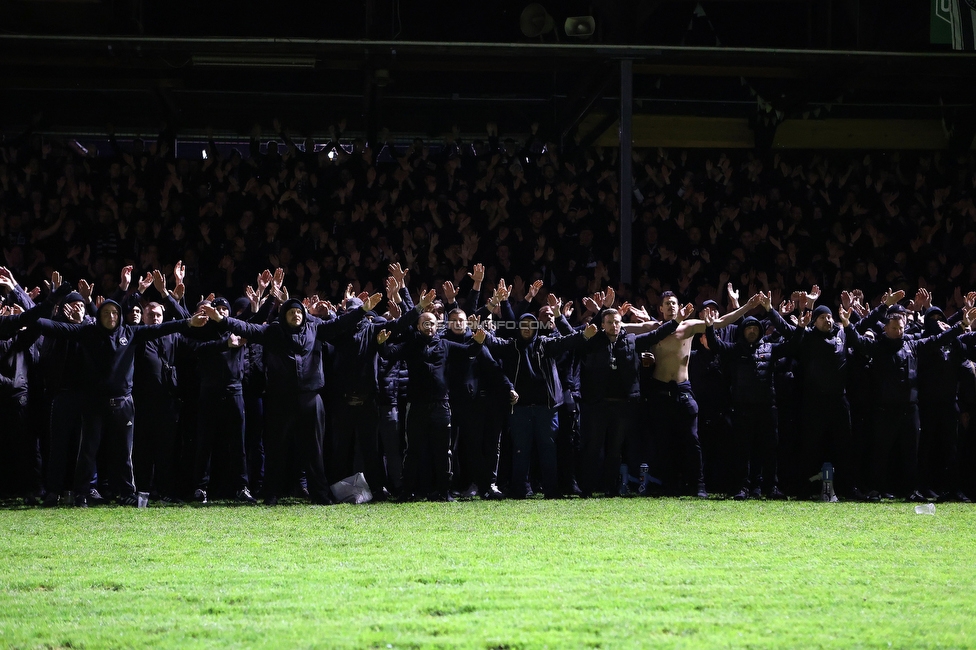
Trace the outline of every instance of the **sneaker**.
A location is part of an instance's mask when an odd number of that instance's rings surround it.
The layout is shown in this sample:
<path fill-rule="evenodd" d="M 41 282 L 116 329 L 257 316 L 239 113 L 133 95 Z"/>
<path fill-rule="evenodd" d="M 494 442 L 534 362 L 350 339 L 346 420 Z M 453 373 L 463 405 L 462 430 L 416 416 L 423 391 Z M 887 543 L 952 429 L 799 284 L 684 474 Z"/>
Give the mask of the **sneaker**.
<path fill-rule="evenodd" d="M 42 507 L 46 508 L 50 508 L 57 507 L 60 501 L 60 497 L 57 493 L 49 492 L 45 497 L 42 503 Z"/>
<path fill-rule="evenodd" d="M 865 495 L 866 501 L 874 503 L 880 502 L 881 498 L 881 494 L 876 490 L 872 490 Z"/>
<path fill-rule="evenodd" d="M 916 490 L 908 496 L 908 501 L 914 503 L 927 503 L 928 499 L 920 491 Z"/>
<path fill-rule="evenodd" d="M 250 505 L 254 505 L 257 504 L 257 500 L 252 496 L 248 488 L 245 487 L 236 493 L 235 497 L 238 502 L 246 503 Z"/>
<path fill-rule="evenodd" d="M 479 491 L 478 487 L 475 483 L 471 483 L 466 490 L 460 493 L 460 496 L 464 498 L 472 498 L 478 495 Z"/>
<path fill-rule="evenodd" d="M 787 496 L 777 487 L 774 487 L 766 496 L 766 500 L 787 500 Z"/>
<path fill-rule="evenodd" d="M 313 493 L 308 501 L 314 505 L 336 505 L 338 502 L 329 488 L 319 493 Z"/>
<path fill-rule="evenodd" d="M 869 501 L 868 495 L 858 488 L 856 486 L 850 490 L 850 499 L 863 502 Z"/>
<path fill-rule="evenodd" d="M 200 489 L 196 489 L 194 493 L 193 498 L 197 503 L 204 504 L 208 503 L 207 494 L 206 490 Z"/>
<path fill-rule="evenodd" d="M 500 500 L 504 499 L 504 494 L 498 489 L 497 485 L 491 484 L 481 498 L 488 500 Z"/>
<path fill-rule="evenodd" d="M 266 495 L 263 502 L 265 506 L 278 506 L 278 498 L 273 495 Z"/>
<path fill-rule="evenodd" d="M 158 501 L 164 505 L 171 506 L 180 506 L 185 504 L 181 499 L 175 497 L 169 496 L 162 496 Z"/>
<path fill-rule="evenodd" d="M 943 503 L 948 502 L 971 503 L 971 499 L 962 491 L 956 491 L 954 492 L 946 492 L 938 496 L 938 501 Z"/>
<path fill-rule="evenodd" d="M 97 489 L 91 488 L 87 496 L 89 503 L 94 506 L 106 504 L 106 500 L 100 493 Z"/>
<path fill-rule="evenodd" d="M 138 506 L 138 498 L 135 493 L 124 496 L 120 496 L 118 499 L 118 504 L 122 506 L 128 506 L 133 507 Z"/>
<path fill-rule="evenodd" d="M 24 505 L 30 507 L 34 507 L 40 505 L 40 499 L 36 496 L 38 495 L 30 494 L 24 497 Z"/>
<path fill-rule="evenodd" d="M 749 499 L 749 493 L 746 489 L 742 489 L 732 496 L 732 499 L 738 501 L 743 501 Z"/>
<path fill-rule="evenodd" d="M 703 488 L 698 490 L 695 496 L 700 499 L 708 499 L 709 495 L 707 491 Z"/>
<path fill-rule="evenodd" d="M 83 496 L 77 496 L 74 500 L 74 507 L 81 508 L 88 508 L 89 506 L 88 502 L 87 497 Z"/>

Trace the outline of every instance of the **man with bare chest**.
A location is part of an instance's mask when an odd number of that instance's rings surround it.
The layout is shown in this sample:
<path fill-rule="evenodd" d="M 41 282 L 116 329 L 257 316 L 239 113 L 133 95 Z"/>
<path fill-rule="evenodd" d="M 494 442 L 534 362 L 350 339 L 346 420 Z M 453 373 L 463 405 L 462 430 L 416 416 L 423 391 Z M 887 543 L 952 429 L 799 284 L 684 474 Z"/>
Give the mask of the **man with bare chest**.
<path fill-rule="evenodd" d="M 658 419 L 659 448 L 663 450 L 662 479 L 669 493 L 697 496 L 704 499 L 708 496 L 704 480 L 701 445 L 698 436 L 698 406 L 689 381 L 688 368 L 693 338 L 706 330 L 704 320 L 690 319 L 681 322 L 676 331 L 659 342 L 653 348 L 656 363 L 651 384 L 651 394 L 647 396 Z M 758 294 L 740 308 L 715 321 L 715 328 L 721 328 L 733 323 L 759 304 Z M 662 321 L 672 320 L 680 309 L 677 298 L 672 292 L 664 292 L 659 310 Z"/>

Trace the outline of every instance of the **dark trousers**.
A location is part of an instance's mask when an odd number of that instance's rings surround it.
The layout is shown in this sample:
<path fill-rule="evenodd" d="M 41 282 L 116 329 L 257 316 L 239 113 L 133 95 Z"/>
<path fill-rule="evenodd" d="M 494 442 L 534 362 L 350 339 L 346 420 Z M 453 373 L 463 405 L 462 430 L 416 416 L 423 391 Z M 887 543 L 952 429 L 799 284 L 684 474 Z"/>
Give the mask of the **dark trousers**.
<path fill-rule="evenodd" d="M 470 483 L 476 484 L 482 493 L 497 482 L 501 439 L 501 426 L 500 409 L 505 408 L 492 396 L 481 396 L 474 399 L 457 400 L 451 403 L 452 425 L 458 464 L 457 474 L 463 478 L 459 487 L 465 487 Z"/>
<path fill-rule="evenodd" d="M 729 412 L 725 410 L 700 410 L 698 417 L 698 429 L 703 459 L 704 479 L 710 489 L 720 492 L 726 492 L 739 489 L 739 478 L 734 472 L 735 465 L 734 436 Z"/>
<path fill-rule="evenodd" d="M 803 436 L 799 480 L 809 486 L 814 485 L 814 491 L 819 489 L 820 483 L 811 484 L 808 479 L 819 472 L 825 462 L 829 462 L 834 466 L 836 479 L 835 483 L 840 493 L 849 495 L 852 489 L 858 485 L 859 477 L 858 469 L 854 460 L 850 406 L 845 395 L 826 396 L 806 395 L 802 406 L 803 420 Z"/>
<path fill-rule="evenodd" d="M 940 493 L 953 492 L 961 489 L 959 474 L 959 406 L 954 398 L 948 401 L 928 401 L 919 403 L 920 429 L 919 455 L 920 485 Z"/>
<path fill-rule="evenodd" d="M 84 394 L 79 391 L 61 391 L 50 398 L 48 432 L 49 440 L 47 465 L 45 469 L 46 488 L 49 493 L 61 494 L 69 485 L 73 490 L 73 479 L 81 445 L 84 413 L 88 400 Z"/>
<path fill-rule="evenodd" d="M 385 405 L 381 404 L 378 407 L 378 420 L 377 427 L 382 456 L 385 460 L 385 468 L 384 485 L 394 494 L 398 494 L 402 488 L 403 482 L 403 437 L 400 426 L 398 408 L 396 404 Z"/>
<path fill-rule="evenodd" d="M 288 456 L 293 444 L 306 474 L 309 491 L 313 501 L 324 503 L 333 502 L 324 462 L 325 410 L 320 395 L 315 392 L 301 392 L 295 394 L 269 393 L 265 398 L 265 445 L 266 461 L 265 498 L 286 495 L 288 491 Z"/>
<path fill-rule="evenodd" d="M 559 426 L 556 438 L 557 470 L 560 489 L 565 494 L 571 494 L 579 490 L 577 482 L 578 468 L 581 446 L 580 418 L 578 404 L 574 401 L 561 405 L 557 410 Z"/>
<path fill-rule="evenodd" d="M 4 465 L 3 488 L 12 494 L 21 495 L 39 495 L 42 488 L 42 469 L 39 442 L 37 435 L 28 425 L 28 398 L 26 390 L 3 396 L 0 400 L 0 411 L 3 415 L 2 433 L 3 445 L 7 459 Z"/>
<path fill-rule="evenodd" d="M 176 446 L 179 422 L 179 403 L 168 394 L 158 395 L 140 393 L 133 396 L 136 414 L 133 445 L 133 461 L 136 484 L 144 491 L 153 489 L 161 496 L 177 497 L 177 481 L 175 463 Z"/>
<path fill-rule="evenodd" d="M 595 402 L 582 402 L 580 406 L 581 434 L 583 449 L 580 488 L 585 495 L 600 491 L 610 494 L 616 494 L 623 443 L 628 432 L 635 425 L 637 403 L 623 400 L 602 400 Z"/>
<path fill-rule="evenodd" d="M 206 490 L 210 482 L 213 452 L 216 448 L 226 469 L 234 491 L 238 491 L 248 486 L 245 444 L 245 416 L 243 395 L 201 394 L 200 403 L 205 406 L 198 414 L 194 471 L 196 488 Z"/>
<path fill-rule="evenodd" d="M 662 444 L 660 446 L 665 456 L 663 481 L 668 491 L 677 494 L 694 494 L 705 489 L 701 443 L 698 436 L 698 406 L 689 382 L 676 383 L 672 382 L 668 383 L 652 380 L 652 403 L 660 420 L 658 434 Z"/>
<path fill-rule="evenodd" d="M 97 468 L 101 477 L 105 477 L 107 484 L 121 497 L 131 496 L 136 490 L 132 458 L 134 423 L 134 405 L 131 395 L 117 398 L 91 397 L 86 408 L 81 448 L 75 474 L 74 489 L 77 495 L 87 494 L 95 474 L 100 448 L 104 447 L 103 465 Z"/>
<path fill-rule="evenodd" d="M 761 489 L 766 494 L 770 494 L 777 485 L 776 459 L 777 445 L 777 408 L 770 404 L 740 404 L 733 407 L 732 421 L 735 441 L 735 464 L 733 489 Z"/>
<path fill-rule="evenodd" d="M 872 442 L 870 451 L 871 477 L 871 489 L 881 491 L 890 490 L 895 493 L 907 496 L 917 489 L 917 458 L 919 431 L 919 413 L 917 403 L 883 403 L 876 406 Z M 897 462 L 894 466 L 898 473 L 894 478 L 890 475 L 892 455 L 896 457 Z"/>
<path fill-rule="evenodd" d="M 539 405 L 520 406 L 515 404 L 510 420 L 513 443 L 513 457 L 511 491 L 510 496 L 517 498 L 524 497 L 533 443 L 538 451 L 543 490 L 548 497 L 559 495 L 555 438 L 559 425 L 559 421 L 557 409 Z"/>
<path fill-rule="evenodd" d="M 264 409 L 262 396 L 249 394 L 248 389 L 244 389 L 245 427 L 245 444 L 248 482 L 252 490 L 259 491 L 263 489 L 265 470 L 265 456 L 263 439 L 264 429 Z"/>
<path fill-rule="evenodd" d="M 356 470 L 355 463 L 357 447 L 362 459 L 364 476 L 371 489 L 378 491 L 384 486 L 384 474 L 378 439 L 378 411 L 374 400 L 361 401 L 357 404 L 351 404 L 341 399 L 333 402 L 331 412 L 331 460 L 329 474 L 337 481 L 354 474 Z"/>
<path fill-rule="evenodd" d="M 443 496 L 449 493 L 453 473 L 451 443 L 451 411 L 448 401 L 436 402 L 411 402 L 407 404 L 406 425 L 406 445 L 404 463 L 404 489 L 409 493 L 414 493 L 428 484 L 427 477 L 433 472 L 435 490 Z"/>

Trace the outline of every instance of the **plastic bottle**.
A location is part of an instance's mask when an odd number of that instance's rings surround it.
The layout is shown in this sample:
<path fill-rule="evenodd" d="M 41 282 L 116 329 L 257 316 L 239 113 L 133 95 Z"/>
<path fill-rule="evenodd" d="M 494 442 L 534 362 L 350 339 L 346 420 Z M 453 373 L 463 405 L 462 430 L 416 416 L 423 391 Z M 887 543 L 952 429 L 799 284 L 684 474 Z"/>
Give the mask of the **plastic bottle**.
<path fill-rule="evenodd" d="M 644 463 L 640 465 L 640 468 L 638 494 L 643 495 L 646 493 L 647 487 L 647 480 L 648 476 L 649 468 L 648 464 Z"/>
<path fill-rule="evenodd" d="M 929 503 L 924 504 L 920 504 L 915 506 L 914 511 L 917 514 L 923 514 L 934 515 L 936 510 L 935 504 Z"/>

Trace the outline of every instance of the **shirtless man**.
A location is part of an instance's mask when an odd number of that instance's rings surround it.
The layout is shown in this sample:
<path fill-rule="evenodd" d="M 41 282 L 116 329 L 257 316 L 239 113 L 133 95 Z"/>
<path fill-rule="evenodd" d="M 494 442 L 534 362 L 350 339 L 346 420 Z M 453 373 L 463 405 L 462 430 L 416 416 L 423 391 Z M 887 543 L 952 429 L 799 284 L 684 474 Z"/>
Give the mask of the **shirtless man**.
<path fill-rule="evenodd" d="M 690 318 L 681 322 L 677 330 L 652 348 L 656 361 L 653 373 L 652 393 L 648 398 L 659 417 L 662 447 L 670 461 L 664 467 L 664 481 L 670 491 L 707 498 L 704 480 L 701 445 L 698 436 L 698 406 L 689 381 L 688 368 L 693 338 L 705 332 L 705 321 Z M 759 305 L 761 298 L 757 293 L 744 305 L 715 321 L 715 328 L 722 328 L 737 321 L 749 311 Z M 672 292 L 664 292 L 659 310 L 663 321 L 671 320 L 679 313 L 679 302 Z"/>

